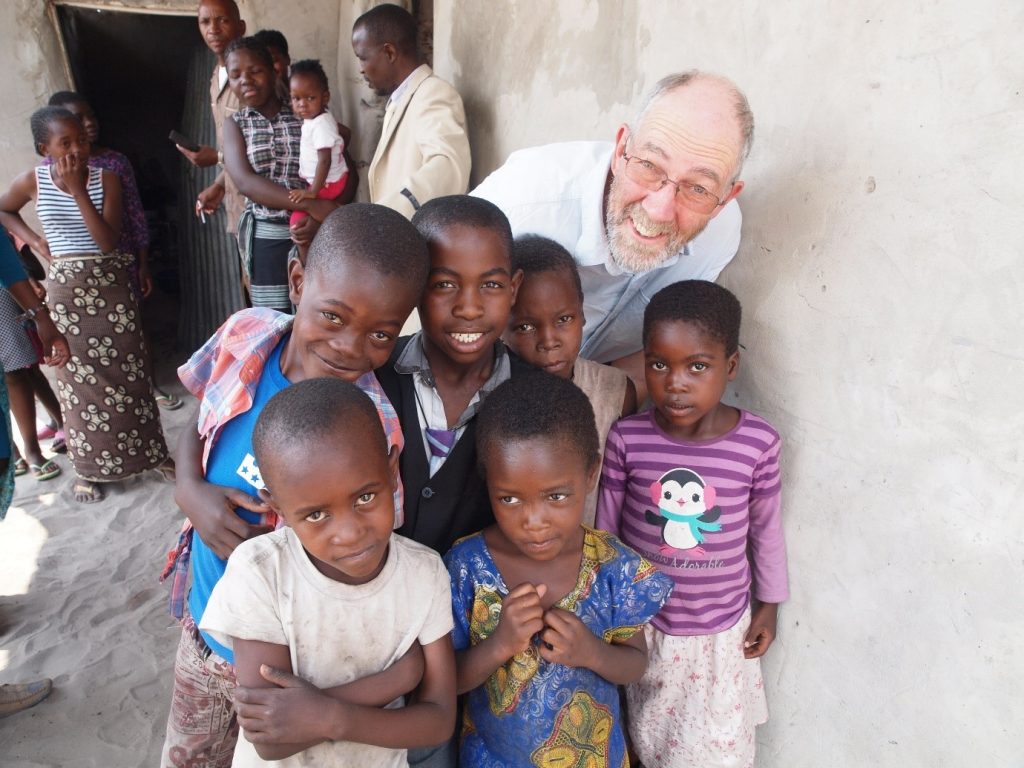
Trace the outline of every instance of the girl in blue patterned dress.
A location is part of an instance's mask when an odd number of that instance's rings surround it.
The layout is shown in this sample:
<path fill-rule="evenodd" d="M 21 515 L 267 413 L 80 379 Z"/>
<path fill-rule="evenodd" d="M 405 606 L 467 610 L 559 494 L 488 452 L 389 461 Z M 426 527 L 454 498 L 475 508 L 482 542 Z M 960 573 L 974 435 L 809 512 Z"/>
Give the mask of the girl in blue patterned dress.
<path fill-rule="evenodd" d="M 445 559 L 452 581 L 459 694 L 467 693 L 461 740 L 461 764 L 481 768 L 516 766 L 628 766 L 617 686 L 639 680 L 646 668 L 647 654 L 642 628 L 657 612 L 671 591 L 672 582 L 613 536 L 581 525 L 586 495 L 595 485 L 599 465 L 597 433 L 593 411 L 585 394 L 569 381 L 539 372 L 507 381 L 487 397 L 478 417 L 477 436 L 480 467 L 485 476 L 497 524 L 456 543 Z"/>

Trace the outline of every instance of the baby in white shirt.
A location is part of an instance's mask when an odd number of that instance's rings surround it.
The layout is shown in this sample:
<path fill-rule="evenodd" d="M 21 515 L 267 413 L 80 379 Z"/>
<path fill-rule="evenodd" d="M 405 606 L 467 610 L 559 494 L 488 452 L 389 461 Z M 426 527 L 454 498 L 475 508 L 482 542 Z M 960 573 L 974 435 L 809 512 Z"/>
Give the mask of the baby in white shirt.
<path fill-rule="evenodd" d="M 299 174 L 311 186 L 304 190 L 293 190 L 288 194 L 293 203 L 314 199 L 335 199 L 345 190 L 349 170 L 343 155 L 344 141 L 339 132 L 337 123 L 327 108 L 330 96 L 327 77 L 318 60 L 302 60 L 292 64 L 289 79 L 291 102 L 294 113 L 303 120 L 301 132 Z M 308 215 L 301 211 L 293 211 L 290 224 L 295 225 Z"/>

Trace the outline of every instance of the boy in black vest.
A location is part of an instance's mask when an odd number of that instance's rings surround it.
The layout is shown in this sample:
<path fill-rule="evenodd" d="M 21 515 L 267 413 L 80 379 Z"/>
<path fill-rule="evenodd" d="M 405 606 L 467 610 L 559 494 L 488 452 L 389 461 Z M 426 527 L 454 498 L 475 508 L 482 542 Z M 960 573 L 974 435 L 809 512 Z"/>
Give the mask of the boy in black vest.
<path fill-rule="evenodd" d="M 494 204 L 463 194 L 432 199 L 418 210 L 412 221 L 429 245 L 431 261 L 427 284 L 418 306 L 423 331 L 400 340 L 387 364 L 376 372 L 379 380 L 396 409 L 406 440 L 400 467 L 405 490 L 405 522 L 397 532 L 445 554 L 454 541 L 494 522 L 485 486 L 476 471 L 475 416 L 485 396 L 518 371 L 528 368 L 500 341 L 523 274 L 511 267 L 512 234 L 507 218 Z"/>

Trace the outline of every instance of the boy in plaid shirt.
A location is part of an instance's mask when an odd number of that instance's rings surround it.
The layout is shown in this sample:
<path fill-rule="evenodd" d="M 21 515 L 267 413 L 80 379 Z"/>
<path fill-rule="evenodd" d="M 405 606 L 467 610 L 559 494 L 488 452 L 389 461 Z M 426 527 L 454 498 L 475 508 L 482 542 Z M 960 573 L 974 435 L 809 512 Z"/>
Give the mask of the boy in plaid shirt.
<path fill-rule="evenodd" d="M 429 261 L 426 245 L 413 226 L 399 214 L 380 206 L 359 203 L 339 209 L 326 218 L 310 248 L 305 267 L 296 259 L 289 267 L 289 291 L 297 310 L 294 317 L 264 308 L 238 311 L 178 372 L 183 383 L 199 400 L 196 431 L 185 430 L 178 446 L 179 473 L 174 497 L 188 518 L 175 550 L 170 554 L 163 576 L 173 573 L 172 610 L 182 620 L 183 630 L 175 665 L 175 683 L 162 760 L 162 766 L 230 766 L 238 731 L 230 696 L 235 684 L 232 652 L 196 628 L 214 587 L 224 572 L 229 554 L 244 540 L 271 530 L 277 519 L 257 495 L 263 485 L 252 447 L 252 430 L 263 405 L 277 392 L 296 381 L 327 376 L 349 380 L 365 392 L 376 405 L 390 445 L 402 449 L 403 439 L 395 412 L 372 372 L 386 361 L 425 284 Z M 401 483 L 395 493 L 395 526 L 402 524 Z M 193 583 L 185 604 L 185 582 L 190 568 Z"/>

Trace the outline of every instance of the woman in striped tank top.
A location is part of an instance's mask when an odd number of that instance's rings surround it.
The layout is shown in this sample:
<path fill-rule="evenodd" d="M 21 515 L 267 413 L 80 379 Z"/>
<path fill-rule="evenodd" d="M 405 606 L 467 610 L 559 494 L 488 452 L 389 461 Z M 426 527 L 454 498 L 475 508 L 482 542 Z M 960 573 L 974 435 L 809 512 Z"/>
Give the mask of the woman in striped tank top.
<path fill-rule="evenodd" d="M 653 409 L 618 421 L 607 437 L 596 524 L 616 535 L 676 581 L 673 593 L 647 629 L 649 664 L 641 681 L 627 687 L 629 733 L 644 768 L 741 767 L 754 765 L 755 727 L 768 719 L 759 659 L 776 637 L 777 604 L 789 597 L 780 509 L 779 435 L 764 419 L 721 402 L 727 386 L 738 371 L 741 306 L 733 294 L 712 282 L 692 280 L 675 283 L 654 294 L 645 312 L 643 330 L 645 377 Z"/>
<path fill-rule="evenodd" d="M 0 200 L 0 221 L 50 262 L 48 281 L 49 306 L 58 329 L 67 336 L 72 351 L 69 364 L 57 372 L 59 398 L 65 422 L 68 453 L 78 477 L 73 491 L 78 502 L 92 503 L 104 498 L 100 484 L 125 479 L 150 469 L 158 469 L 167 480 L 173 481 L 174 469 L 161 430 L 159 413 L 154 398 L 136 300 L 130 286 L 128 271 L 133 258 L 117 251 L 122 221 L 121 183 L 115 174 L 88 166 L 90 145 L 84 128 L 77 117 L 64 108 L 46 107 L 33 114 L 31 122 L 37 153 L 53 161 L 18 176 Z M 19 211 L 33 199 L 37 213 L 46 237 L 39 236 L 23 220 Z"/>

